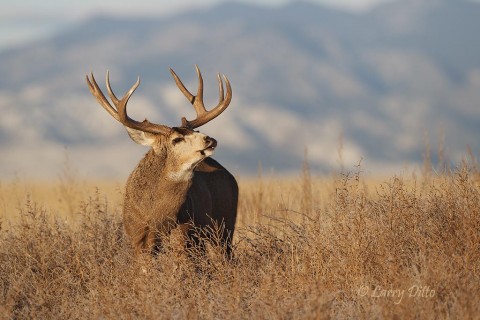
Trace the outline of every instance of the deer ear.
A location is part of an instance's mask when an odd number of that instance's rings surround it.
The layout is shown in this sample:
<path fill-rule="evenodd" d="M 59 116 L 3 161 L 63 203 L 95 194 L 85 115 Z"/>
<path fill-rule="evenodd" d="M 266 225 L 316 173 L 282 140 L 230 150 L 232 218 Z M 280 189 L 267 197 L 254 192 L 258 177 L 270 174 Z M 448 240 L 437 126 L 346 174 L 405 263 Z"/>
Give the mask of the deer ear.
<path fill-rule="evenodd" d="M 154 134 L 134 129 L 127 127 L 125 127 L 131 139 L 135 142 L 141 145 L 148 146 L 153 146 L 154 142 L 155 142 L 155 138 Z"/>

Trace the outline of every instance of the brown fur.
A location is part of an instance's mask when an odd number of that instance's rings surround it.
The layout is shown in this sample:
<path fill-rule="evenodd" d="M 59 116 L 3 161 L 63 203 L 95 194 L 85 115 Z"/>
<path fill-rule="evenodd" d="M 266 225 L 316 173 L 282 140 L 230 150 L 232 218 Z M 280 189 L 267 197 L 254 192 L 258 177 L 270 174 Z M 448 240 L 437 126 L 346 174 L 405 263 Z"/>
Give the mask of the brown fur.
<path fill-rule="evenodd" d="M 186 174 L 187 179 L 173 180 L 169 178 L 169 174 L 178 170 L 184 160 L 173 154 L 169 144 L 171 137 L 155 135 L 156 142 L 130 175 L 126 185 L 124 204 L 124 221 L 126 232 L 130 237 L 137 253 L 144 252 L 153 253 L 161 250 L 162 237 L 167 236 L 178 223 L 182 224 L 188 238 L 188 245 L 201 245 L 198 235 L 210 228 L 221 226 L 220 245 L 224 246 L 227 254 L 231 256 L 231 243 L 235 225 L 238 196 L 238 189 L 237 184 L 233 176 L 215 160 L 206 157 L 195 167 L 189 168 L 190 174 Z M 174 134 L 178 136 L 185 136 L 191 134 L 200 134 L 187 129 L 176 130 Z"/>

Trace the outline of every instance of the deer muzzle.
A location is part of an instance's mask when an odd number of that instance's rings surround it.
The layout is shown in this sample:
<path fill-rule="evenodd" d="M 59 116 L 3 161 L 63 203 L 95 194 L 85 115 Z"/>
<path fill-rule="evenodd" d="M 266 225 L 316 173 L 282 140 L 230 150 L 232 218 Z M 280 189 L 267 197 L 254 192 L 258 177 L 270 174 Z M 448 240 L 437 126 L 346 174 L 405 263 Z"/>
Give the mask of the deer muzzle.
<path fill-rule="evenodd" d="M 205 149 L 211 149 L 213 150 L 217 145 L 217 141 L 215 139 L 208 136 L 207 136 L 204 138 L 206 145 Z"/>

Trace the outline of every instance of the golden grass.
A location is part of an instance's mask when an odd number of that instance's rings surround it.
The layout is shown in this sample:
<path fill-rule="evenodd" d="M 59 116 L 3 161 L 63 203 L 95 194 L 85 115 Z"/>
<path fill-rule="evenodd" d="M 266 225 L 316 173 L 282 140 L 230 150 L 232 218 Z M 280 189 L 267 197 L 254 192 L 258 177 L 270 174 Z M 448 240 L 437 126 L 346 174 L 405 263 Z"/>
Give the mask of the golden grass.
<path fill-rule="evenodd" d="M 480 316 L 480 181 L 477 169 L 464 166 L 441 175 L 404 176 L 381 179 L 365 179 L 357 173 L 312 179 L 307 167 L 297 179 L 264 178 L 240 179 L 240 195 L 234 261 L 225 261 L 219 248 L 209 247 L 207 254 L 189 257 L 172 241 L 165 252 L 155 259 L 135 261 L 121 222 L 121 183 L 82 183 L 77 179 L 61 179 L 56 183 L 43 184 L 22 182 L 0 184 L 0 317 L 7 319 L 99 319 L 266 319 L 373 318 L 468 319 Z"/>
<path fill-rule="evenodd" d="M 22 209 L 27 202 L 34 203 L 40 206 L 50 214 L 72 221 L 76 218 L 81 218 L 78 213 L 80 203 L 87 201 L 93 194 L 97 193 L 104 198 L 110 207 L 117 209 L 121 205 L 123 189 L 123 183 L 112 181 L 73 181 L 67 184 L 61 181 L 27 181 L 15 180 L 4 183 L 0 183 L 0 217 L 7 217 L 11 220 L 15 220 L 19 218 L 18 212 Z"/>

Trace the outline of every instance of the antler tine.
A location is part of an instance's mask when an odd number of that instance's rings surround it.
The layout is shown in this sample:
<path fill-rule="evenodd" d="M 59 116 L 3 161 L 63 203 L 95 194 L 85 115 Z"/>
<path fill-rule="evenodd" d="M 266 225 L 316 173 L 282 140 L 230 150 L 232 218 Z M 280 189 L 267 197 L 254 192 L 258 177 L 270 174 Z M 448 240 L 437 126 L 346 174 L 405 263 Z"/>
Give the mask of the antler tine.
<path fill-rule="evenodd" d="M 111 89 L 109 78 L 109 73 L 107 70 L 106 77 L 106 85 L 109 95 L 109 96 L 116 108 L 116 110 L 109 102 L 98 85 L 92 73 L 90 73 L 90 77 L 86 75 L 87 84 L 92 94 L 103 108 L 114 118 L 125 126 L 131 128 L 145 132 L 167 135 L 171 129 L 166 126 L 149 122 L 146 118 L 142 123 L 132 119 L 127 115 L 126 106 L 130 97 L 140 84 L 140 80 L 139 76 L 136 82 L 129 90 L 122 99 L 118 99 Z"/>
<path fill-rule="evenodd" d="M 178 76 L 171 67 L 170 70 L 170 71 L 177 85 L 177 86 L 180 90 L 191 103 L 193 104 L 195 99 L 195 96 L 188 91 Z"/>
<path fill-rule="evenodd" d="M 199 69 L 198 65 L 195 65 L 196 70 L 198 78 L 199 85 L 198 86 L 197 95 L 194 100 L 193 105 L 197 113 L 197 114 L 206 112 L 203 101 L 203 78 Z"/>
<path fill-rule="evenodd" d="M 96 99 L 99 104 L 113 117 L 118 121 L 120 121 L 118 114 L 115 108 L 113 108 L 104 95 L 97 83 L 92 72 L 90 74 L 90 79 L 88 75 L 86 75 L 86 80 L 91 93 Z"/>
<path fill-rule="evenodd" d="M 219 86 L 219 102 L 215 108 L 209 111 L 206 110 L 203 101 L 203 79 L 200 71 L 197 65 L 195 65 L 199 82 L 199 86 L 197 92 L 197 96 L 192 95 L 184 86 L 180 79 L 172 69 L 170 70 L 175 81 L 179 89 L 191 103 L 193 105 L 197 115 L 196 119 L 189 121 L 184 117 L 182 117 L 182 126 L 194 129 L 203 125 L 210 121 L 222 113 L 228 106 L 232 97 L 232 92 L 230 83 L 227 77 L 223 75 L 225 81 L 227 92 L 225 97 L 224 93 L 223 82 L 219 73 L 217 75 Z"/>
<path fill-rule="evenodd" d="M 126 106 L 130 97 L 140 84 L 140 78 L 138 77 L 136 82 L 124 96 L 120 101 L 113 92 L 111 88 L 110 82 L 109 79 L 109 72 L 107 69 L 106 78 L 106 86 L 110 97 L 112 101 L 117 108 L 117 112 L 120 120 L 119 121 L 123 123 L 126 122 L 132 121 L 132 119 L 128 117 L 126 110 Z"/>
<path fill-rule="evenodd" d="M 223 101 L 221 100 L 224 99 L 224 91 L 222 77 L 221 79 L 220 73 L 217 73 L 217 77 L 219 85 L 219 101 Z"/>

